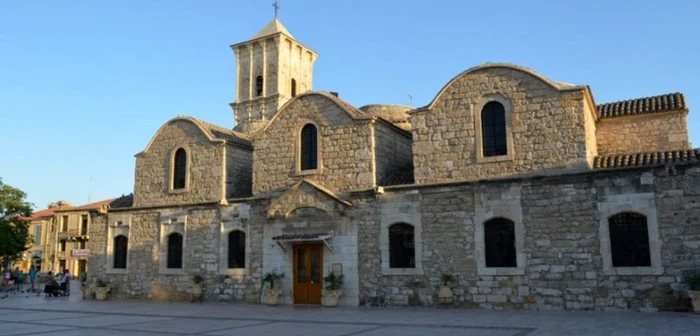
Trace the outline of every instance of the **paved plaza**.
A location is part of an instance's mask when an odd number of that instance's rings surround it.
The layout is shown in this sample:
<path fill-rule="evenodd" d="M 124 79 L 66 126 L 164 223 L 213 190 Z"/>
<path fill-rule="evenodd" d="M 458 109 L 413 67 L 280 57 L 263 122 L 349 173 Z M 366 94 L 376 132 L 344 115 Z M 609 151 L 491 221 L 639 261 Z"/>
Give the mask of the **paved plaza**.
<path fill-rule="evenodd" d="M 700 335 L 700 316 L 687 313 L 591 312 L 573 311 L 499 311 L 460 309 L 410 308 L 324 308 L 313 306 L 289 306 L 269 307 L 262 305 L 211 303 L 161 303 L 146 301 L 84 301 L 77 297 L 47 299 L 30 295 L 16 294 L 0 300 L 0 335 L 95 335 L 247 335 L 362 336 L 399 335 L 403 336 L 432 335 L 469 336 L 473 335 L 496 336 L 555 335 Z"/>

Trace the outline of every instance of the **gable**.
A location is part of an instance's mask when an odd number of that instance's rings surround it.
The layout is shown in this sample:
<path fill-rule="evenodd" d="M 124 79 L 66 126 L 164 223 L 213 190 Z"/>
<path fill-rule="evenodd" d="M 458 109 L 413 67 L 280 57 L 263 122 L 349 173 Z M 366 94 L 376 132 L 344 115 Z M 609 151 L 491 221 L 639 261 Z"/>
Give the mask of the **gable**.
<path fill-rule="evenodd" d="M 314 120 L 324 125 L 337 125 L 347 123 L 351 123 L 355 120 L 370 120 L 373 118 L 358 109 L 331 94 L 323 92 L 309 92 L 297 96 L 286 103 L 280 109 L 265 127 L 253 137 L 256 140 L 265 137 L 268 132 L 276 133 L 275 129 L 283 128 L 286 126 L 281 124 L 295 123 L 300 120 L 307 119 Z"/>
<path fill-rule="evenodd" d="M 251 142 L 243 135 L 237 132 L 196 119 L 192 117 L 184 116 L 178 116 L 168 121 L 156 132 L 147 145 L 144 150 L 136 154 L 136 157 L 148 152 L 155 142 L 162 140 L 172 140 L 179 136 L 186 135 L 188 139 L 198 142 L 225 143 L 236 145 L 243 148 L 250 149 L 252 148 Z"/>
<path fill-rule="evenodd" d="M 277 218 L 284 219 L 297 217 L 343 216 L 346 209 L 352 206 L 351 203 L 341 199 L 330 191 L 312 181 L 304 179 L 296 183 L 273 202 L 266 210 L 268 218 Z"/>

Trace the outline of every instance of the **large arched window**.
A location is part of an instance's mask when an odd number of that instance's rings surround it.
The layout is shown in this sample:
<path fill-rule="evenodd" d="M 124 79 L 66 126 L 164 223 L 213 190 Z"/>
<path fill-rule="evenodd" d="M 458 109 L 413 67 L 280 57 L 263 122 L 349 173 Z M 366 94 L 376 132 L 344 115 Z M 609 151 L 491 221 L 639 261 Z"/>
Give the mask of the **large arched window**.
<path fill-rule="evenodd" d="M 239 230 L 234 230 L 228 234 L 228 269 L 236 269 L 245 268 L 245 255 L 246 237 L 245 233 Z"/>
<path fill-rule="evenodd" d="M 506 155 L 508 151 L 507 146 L 506 119 L 505 107 L 500 103 L 495 101 L 491 101 L 484 106 L 481 112 L 481 118 L 483 153 L 483 157 L 488 157 Z"/>
<path fill-rule="evenodd" d="M 517 267 L 516 256 L 515 224 L 511 220 L 503 218 L 494 218 L 484 223 L 484 237 L 485 267 Z"/>
<path fill-rule="evenodd" d="M 609 217 L 609 227 L 612 262 L 613 267 L 640 267 L 651 266 L 648 228 L 647 223 L 647 218 L 643 215 L 630 212 L 623 212 Z"/>
<path fill-rule="evenodd" d="M 186 187 L 187 171 L 187 154 L 184 148 L 180 148 L 175 151 L 173 166 L 173 172 L 172 189 L 183 189 Z"/>
<path fill-rule="evenodd" d="M 256 79 L 256 96 L 261 96 L 263 93 L 263 77 L 261 76 L 257 76 Z"/>
<path fill-rule="evenodd" d="M 183 240 L 183 236 L 178 233 L 172 233 L 168 236 L 167 243 L 167 268 L 172 269 L 182 268 Z"/>
<path fill-rule="evenodd" d="M 403 223 L 399 223 L 389 227 L 389 244 L 390 268 L 415 268 L 415 242 L 414 227 L 411 225 Z"/>
<path fill-rule="evenodd" d="M 128 238 L 123 235 L 119 235 L 114 238 L 113 267 L 115 269 L 126 269 L 127 267 Z"/>
<path fill-rule="evenodd" d="M 315 125 L 311 124 L 307 124 L 302 128 L 301 135 L 301 170 L 310 170 L 317 169 L 318 161 L 317 134 L 317 130 Z"/>
<path fill-rule="evenodd" d="M 295 97 L 297 93 L 297 85 L 296 80 L 292 78 L 291 81 L 291 97 Z"/>

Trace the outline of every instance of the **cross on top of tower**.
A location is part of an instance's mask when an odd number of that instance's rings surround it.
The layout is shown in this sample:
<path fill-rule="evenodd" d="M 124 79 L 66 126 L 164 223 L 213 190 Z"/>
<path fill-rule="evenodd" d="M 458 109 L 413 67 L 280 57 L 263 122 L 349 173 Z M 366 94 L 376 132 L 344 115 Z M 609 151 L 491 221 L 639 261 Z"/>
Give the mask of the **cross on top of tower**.
<path fill-rule="evenodd" d="M 280 6 L 278 4 L 278 0 L 275 0 L 272 6 L 274 9 L 274 14 L 276 19 L 278 16 L 278 12 L 280 8 Z"/>

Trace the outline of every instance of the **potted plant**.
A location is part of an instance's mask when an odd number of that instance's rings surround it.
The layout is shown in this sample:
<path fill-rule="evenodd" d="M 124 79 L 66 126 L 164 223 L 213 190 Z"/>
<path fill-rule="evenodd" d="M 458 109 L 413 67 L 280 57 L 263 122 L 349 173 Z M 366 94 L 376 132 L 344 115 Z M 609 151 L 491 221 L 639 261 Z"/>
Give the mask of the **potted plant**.
<path fill-rule="evenodd" d="M 107 299 L 107 295 L 109 291 L 109 287 L 107 285 L 103 280 L 99 279 L 96 282 L 96 284 L 95 299 L 99 301 L 103 301 Z"/>
<path fill-rule="evenodd" d="M 439 291 L 438 295 L 438 299 L 439 303 L 444 304 L 452 304 L 454 299 L 453 295 L 453 291 L 451 289 L 450 284 L 455 283 L 455 277 L 450 274 L 442 274 L 441 277 L 442 285 Z"/>
<path fill-rule="evenodd" d="M 339 299 L 343 294 L 344 275 L 337 275 L 331 271 L 328 276 L 324 277 L 324 281 L 326 285 L 324 295 L 325 299 L 324 305 L 327 307 L 338 307 Z"/>
<path fill-rule="evenodd" d="M 197 274 L 192 277 L 193 282 L 192 293 L 192 300 L 201 300 L 203 291 L 202 288 L 202 284 L 204 280 L 204 279 L 201 275 Z"/>
<path fill-rule="evenodd" d="M 688 294 L 691 299 L 693 307 L 693 312 L 700 313 L 700 272 L 699 272 L 686 277 L 685 282 L 688 287 Z"/>
<path fill-rule="evenodd" d="M 279 301 L 279 297 L 282 295 L 282 291 L 280 287 L 275 288 L 275 282 L 284 278 L 285 274 L 283 273 L 279 274 L 274 270 L 265 274 L 263 278 L 263 283 L 268 285 L 266 293 L 266 298 L 268 306 L 274 306 L 278 305 Z"/>

